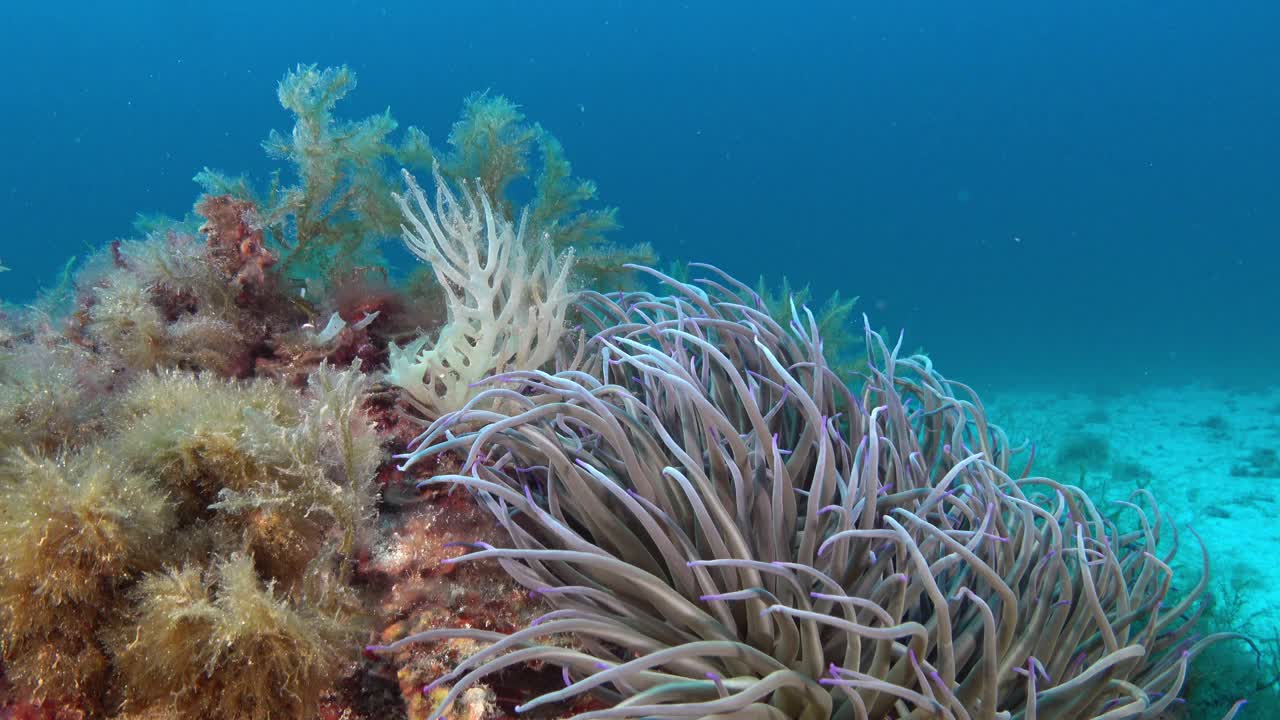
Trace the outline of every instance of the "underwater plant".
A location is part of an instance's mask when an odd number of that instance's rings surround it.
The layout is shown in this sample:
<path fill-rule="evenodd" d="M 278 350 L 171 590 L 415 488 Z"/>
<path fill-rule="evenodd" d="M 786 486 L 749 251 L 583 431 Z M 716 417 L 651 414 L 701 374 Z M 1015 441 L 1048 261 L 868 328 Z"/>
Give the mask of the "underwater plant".
<path fill-rule="evenodd" d="M 522 215 L 518 227 L 494 212 L 487 190 L 462 183 L 463 201 L 459 200 L 437 169 L 434 173 L 436 193 L 434 208 L 410 173 L 404 172 L 408 197 L 394 196 L 405 218 L 404 239 L 410 251 L 432 267 L 444 292 L 449 320 L 433 341 L 425 333 L 402 349 L 391 344 L 387 380 L 404 389 L 415 406 L 432 418 L 461 409 L 477 391 L 476 384 L 488 375 L 513 368 L 539 368 L 553 357 L 564 330 L 566 314 L 575 296 L 567 287 L 574 259 L 572 250 L 555 257 L 546 241 L 531 240 L 526 233 L 526 218 Z"/>
<path fill-rule="evenodd" d="M 824 356 L 833 369 L 843 378 L 851 378 L 853 374 L 865 370 L 861 355 L 862 339 L 851 315 L 859 297 L 843 299 L 838 289 L 822 303 L 814 312 L 819 334 L 824 340 Z M 787 277 L 783 277 L 777 289 L 770 288 L 762 275 L 756 284 L 756 292 L 772 317 L 788 317 L 792 306 L 808 306 L 812 299 L 809 285 L 794 289 Z"/>
<path fill-rule="evenodd" d="M 156 299 L 156 286 L 145 283 L 133 273 L 117 273 L 108 282 L 91 289 L 92 302 L 83 315 L 85 319 L 83 338 L 118 366 L 129 371 L 144 372 L 164 368 L 208 369 L 223 374 L 234 374 L 243 363 L 237 350 L 249 344 L 246 337 L 234 323 L 213 313 L 185 313 L 179 318 L 166 316 Z"/>
<path fill-rule="evenodd" d="M 54 700 L 92 708 L 105 688 L 109 672 L 108 656 L 96 637 L 96 630 L 111 621 L 123 603 L 126 585 L 143 571 L 158 568 L 161 558 L 156 541 L 174 526 L 174 510 L 158 483 L 123 466 L 100 447 L 92 447 L 74 454 L 50 459 L 11 449 L 0 463 L 0 652 L 5 676 L 36 700 Z"/>
<path fill-rule="evenodd" d="M 1110 441 L 1104 436 L 1096 433 L 1083 432 L 1070 435 L 1063 442 L 1055 457 L 1059 466 L 1065 471 L 1080 471 L 1101 469 L 1106 466 L 1110 456 Z"/>
<path fill-rule="evenodd" d="M 397 146 L 390 140 L 398 125 L 388 112 L 355 121 L 340 120 L 333 115 L 336 105 L 356 87 L 356 75 L 346 66 L 321 69 L 313 65 L 300 65 L 285 74 L 277 88 L 279 104 L 294 115 L 295 125 L 289 133 L 272 131 L 263 145 L 269 157 L 288 162 L 289 172 L 276 171 L 265 195 L 256 195 L 245 178 L 232 178 L 207 168 L 195 177 L 210 196 L 224 196 L 239 204 L 241 215 L 247 212 L 252 226 L 263 233 L 265 248 L 273 257 L 273 271 L 291 282 L 322 288 L 361 268 L 383 266 L 378 244 L 396 232 L 398 213 L 390 197 L 391 166 L 417 166 L 431 158 L 425 135 L 411 127 Z"/>
<path fill-rule="evenodd" d="M 115 423 L 123 429 L 111 441 L 115 454 L 135 468 L 162 480 L 180 507 L 180 514 L 189 518 L 204 515 L 223 489 L 248 490 L 270 472 L 270 466 L 261 456 L 263 444 L 273 442 L 275 434 L 256 439 L 252 432 L 269 423 L 283 428 L 299 422 L 296 399 L 291 389 L 265 379 L 230 384 L 213 375 L 166 371 L 142 377 L 122 394 L 113 413 Z M 273 457 L 287 454 L 282 450 L 268 454 Z"/>
<path fill-rule="evenodd" d="M 352 578 L 360 554 L 371 546 L 383 442 L 363 410 L 370 379 L 357 360 L 345 371 L 322 364 L 301 389 L 268 380 L 236 381 L 205 373 L 162 370 L 135 377 L 93 407 L 97 417 L 72 426 L 91 429 L 93 437 L 74 443 L 62 439 L 62 426 L 15 427 L 0 466 L 0 670 L 21 701 L 100 716 L 123 701 L 129 712 L 170 712 L 182 717 L 291 717 L 314 706 L 339 675 L 352 667 L 366 618 Z M 262 678 L 244 673 L 244 662 L 275 676 L 263 687 Z M 50 431 L 54 453 L 41 450 Z"/>
<path fill-rule="evenodd" d="M 101 419 L 103 388 L 110 385 L 111 373 L 85 348 L 55 337 L 46 329 L 0 349 L 0 446 L 11 451 L 21 449 L 47 456 L 55 456 L 68 450 L 89 444 L 105 431 Z"/>
<path fill-rule="evenodd" d="M 359 359 L 348 369 L 339 371 L 324 364 L 312 374 L 299 408 L 299 421 L 293 425 L 280 425 L 263 416 L 246 413 L 251 428 L 247 443 L 260 463 L 277 469 L 281 476 L 248 488 L 224 488 L 209 509 L 228 514 L 247 513 L 251 518 L 271 514 L 313 522 L 332 534 L 332 549 L 341 563 L 340 578 L 349 579 L 351 559 L 369 544 L 377 497 L 376 474 L 383 459 L 382 441 L 361 409 L 371 378 L 363 372 Z M 267 526 L 285 526 L 287 520 Z M 321 554 L 312 548 L 310 557 Z"/>
<path fill-rule="evenodd" d="M 133 590 L 136 603 L 127 621 L 108 637 L 114 662 L 124 684 L 126 710 L 162 708 L 174 717 L 225 720 L 314 717 L 320 696 L 355 659 L 351 650 L 362 629 L 351 621 L 356 603 L 354 593 L 328 576 L 318 561 L 301 586 L 287 592 L 260 579 L 249 556 L 233 553 L 205 571 L 194 564 L 149 575 Z"/>
<path fill-rule="evenodd" d="M 578 257 L 575 271 L 584 282 L 597 288 L 618 286 L 627 280 L 626 263 L 654 264 L 658 256 L 648 243 L 622 247 L 608 240 L 608 234 L 620 228 L 616 208 L 588 209 L 583 206 L 596 199 L 597 187 L 592 181 L 572 176 L 572 167 L 559 140 L 539 124 L 529 124 L 517 105 L 503 96 L 482 91 L 465 99 L 461 117 L 453 126 L 448 137 L 449 153 L 437 153 L 443 176 L 453 182 L 476 182 L 489 196 L 496 212 L 514 224 L 518 219 L 510 188 L 523 178 L 532 177 L 532 199 L 528 205 L 527 232 L 531 238 L 546 238 L 555 253 L 574 250 Z M 539 169 L 533 177 L 535 146 Z"/>
<path fill-rule="evenodd" d="M 264 577 L 289 585 L 300 580 L 310 561 L 331 543 L 344 563 L 366 542 L 377 496 L 374 478 L 383 456 L 381 440 L 359 410 L 368 381 L 358 362 L 343 372 L 323 366 L 312 375 L 305 394 L 271 380 L 230 383 L 212 376 L 170 372 L 145 377 L 128 390 L 117 409 L 118 422 L 127 428 L 111 440 L 114 452 L 131 466 L 161 480 L 177 502 L 185 522 L 206 524 L 234 550 L 249 553 Z"/>
<path fill-rule="evenodd" d="M 1131 528 L 1109 522 L 1080 488 L 1012 469 L 1015 451 L 968 387 L 939 376 L 926 356 L 903 357 L 867 328 L 869 378 L 856 392 L 827 367 L 816 320 L 806 310 L 780 326 L 751 289 L 720 273 L 688 285 L 650 271 L 673 295 L 584 293 L 582 301 L 597 331 L 581 361 L 554 374 L 533 370 L 495 374 L 465 407 L 432 423 L 405 458 L 405 468 L 444 452 L 465 454 L 462 470 L 422 481 L 470 488 L 511 535 L 509 548 L 474 542 L 459 563 L 493 560 L 555 608 L 518 632 L 504 633 L 459 627 L 424 632 L 370 651 L 385 654 L 422 642 L 465 637 L 483 647 L 425 688 L 446 690 L 434 717 L 487 676 L 528 662 L 559 666 L 565 683 L 516 707 L 522 713 L 592 693 L 603 706 L 575 717 L 942 718 L 1158 718 L 1179 701 L 1189 664 L 1204 648 L 1230 635 L 1192 636 L 1208 572 L 1181 598 L 1173 597 L 1167 526 L 1148 492 L 1130 500 Z"/>
<path fill-rule="evenodd" d="M 269 282 L 268 270 L 278 259 L 265 248 L 263 230 L 254 224 L 254 208 L 250 202 L 227 195 L 205 195 L 197 204 L 196 212 L 207 219 L 199 230 L 206 238 L 208 261 L 231 279 L 231 284 L 242 298 L 249 293 L 262 290 Z"/>
<path fill-rule="evenodd" d="M 545 238 L 557 253 L 573 247 L 579 254 L 578 273 L 595 284 L 622 277 L 623 262 L 652 262 L 657 258 L 649 244 L 621 247 L 609 241 L 606 235 L 620 227 L 614 208 L 588 209 L 598 190 L 592 181 L 575 177 L 560 141 L 538 124 L 529 124 L 517 105 L 502 95 L 479 92 L 466 98 L 460 118 L 452 125 L 445 150 L 433 149 L 426 134 L 410 125 L 399 142 L 392 141 L 398 125 L 389 111 L 357 121 L 341 120 L 334 114 L 338 103 L 356 87 L 356 74 L 345 66 L 322 68 L 303 64 L 284 74 L 276 92 L 281 105 L 296 117 L 290 133 L 272 131 L 263 145 L 271 159 L 286 161 L 288 167 L 275 172 L 266 192 L 255 191 L 247 179 L 206 168 L 194 178 L 209 195 L 201 202 L 233 203 L 238 214 L 262 239 L 262 249 L 245 268 L 267 268 L 290 283 L 310 287 L 314 298 L 359 274 L 386 272 L 379 244 L 397 234 L 401 216 L 392 198 L 393 168 L 422 169 L 438 164 L 440 173 L 452 183 L 473 182 L 486 191 L 498 216 L 515 224 L 511 187 L 527 179 L 531 185 L 528 226 L 529 237 Z"/>
<path fill-rule="evenodd" d="M 265 252 L 259 236 L 240 213 L 242 207 L 229 198 L 206 196 L 197 208 L 206 215 L 202 225 L 169 222 L 139 240 L 118 240 L 89 257 L 72 282 L 76 310 L 64 320 L 66 340 L 91 351 L 97 361 L 112 368 L 121 384 L 138 374 L 166 368 L 213 372 L 221 376 L 247 377 L 256 373 L 258 361 L 275 356 L 276 338 L 306 321 L 306 315 L 269 273 L 273 258 Z"/>
<path fill-rule="evenodd" d="M 115 421 L 126 428 L 108 442 L 116 457 L 169 491 L 179 512 L 178 530 L 168 535 L 165 571 L 148 573 L 130 592 L 124 620 L 105 631 L 114 671 L 120 675 L 126 711 L 163 709 L 179 717 L 206 718 L 302 717 L 313 710 L 323 691 L 352 666 L 365 615 L 351 581 L 356 555 L 370 545 L 377 492 L 374 478 L 383 458 L 382 442 L 361 410 L 369 379 L 357 361 L 345 371 L 321 365 L 302 391 L 270 380 L 234 382 L 212 376 L 169 371 L 147 375 L 133 384 L 118 402 Z"/>

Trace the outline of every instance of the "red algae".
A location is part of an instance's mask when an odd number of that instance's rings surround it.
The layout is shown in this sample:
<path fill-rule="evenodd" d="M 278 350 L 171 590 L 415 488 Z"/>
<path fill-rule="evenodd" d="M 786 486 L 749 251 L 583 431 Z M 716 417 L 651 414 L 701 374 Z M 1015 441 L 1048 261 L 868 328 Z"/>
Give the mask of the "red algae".
<path fill-rule="evenodd" d="M 207 195 L 196 205 L 196 211 L 207 219 L 199 229 L 206 237 L 211 261 L 233 279 L 234 286 L 240 290 L 242 297 L 265 286 L 268 281 L 267 269 L 276 263 L 276 257 L 265 248 L 263 230 L 256 224 L 257 208 L 251 201 L 235 198 L 229 195 Z"/>
<path fill-rule="evenodd" d="M 505 534 L 489 512 L 479 506 L 467 493 L 432 488 L 391 516 L 384 514 L 387 535 L 363 569 L 365 575 L 380 577 L 380 612 L 387 622 L 376 639 L 383 645 L 426 630 L 458 626 L 509 633 L 549 609 L 512 580 L 497 563 L 452 564 L 445 561 L 466 553 L 460 543 L 505 541 Z M 483 646 L 469 640 L 451 640 L 443 643 L 414 645 L 383 659 L 389 660 L 402 693 L 409 718 L 425 718 L 439 698 L 424 696 L 423 687 Z M 523 689 L 538 671 L 525 668 L 477 692 L 464 696 L 446 716 L 460 720 L 485 720 L 504 716 L 512 707 L 527 698 Z M 436 467 L 438 473 L 449 469 Z"/>

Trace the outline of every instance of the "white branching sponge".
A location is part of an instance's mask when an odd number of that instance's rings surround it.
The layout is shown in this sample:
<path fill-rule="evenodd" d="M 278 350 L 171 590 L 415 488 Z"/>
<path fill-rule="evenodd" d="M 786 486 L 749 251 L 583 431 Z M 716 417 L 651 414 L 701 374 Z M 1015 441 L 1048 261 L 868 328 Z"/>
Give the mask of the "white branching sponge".
<path fill-rule="evenodd" d="M 552 358 L 564 330 L 566 313 L 575 296 L 567 287 L 573 260 L 571 252 L 555 257 L 545 237 L 531 242 L 525 238 L 525 213 L 517 226 L 495 212 L 483 187 L 463 185 L 461 202 L 436 169 L 432 169 L 437 189 L 434 208 L 409 171 L 404 172 L 407 196 L 393 195 L 404 215 L 403 238 L 410 251 L 431 266 L 444 291 L 447 304 L 447 322 L 432 346 L 424 335 L 403 348 L 391 344 L 388 381 L 404 389 L 428 416 L 436 417 L 459 409 L 478 392 L 474 384 L 496 372 L 537 369 Z"/>

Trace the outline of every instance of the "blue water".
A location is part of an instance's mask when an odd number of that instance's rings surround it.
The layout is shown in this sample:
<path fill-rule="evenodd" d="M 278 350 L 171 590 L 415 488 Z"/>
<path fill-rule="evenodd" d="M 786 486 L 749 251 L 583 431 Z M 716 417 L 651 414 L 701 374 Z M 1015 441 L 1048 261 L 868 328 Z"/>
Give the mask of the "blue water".
<path fill-rule="evenodd" d="M 1098 385 L 1200 378 L 1219 383 L 1270 382 L 1279 346 L 1280 112 L 1280 2 L 806 2 L 802 10 L 760 2 L 553 2 L 371 3 L 326 1 L 305 3 L 73 2 L 8 4 L 0 28 L 0 149 L 0 260 L 15 271 L 0 275 L 0 298 L 21 302 L 56 275 L 67 257 L 129 234 L 136 211 L 182 215 L 199 190 L 189 179 L 204 165 L 263 177 L 271 166 L 258 145 L 269 130 L 291 125 L 274 98 L 275 81 L 296 62 L 351 65 L 361 84 L 340 109 L 351 118 L 390 108 L 403 125 L 418 125 L 441 143 L 466 94 L 485 87 L 509 96 L 562 140 L 579 174 L 597 180 L 603 200 L 622 209 L 620 242 L 651 241 L 666 257 L 709 260 L 743 276 L 786 274 L 822 293 L 856 294 L 875 325 L 907 329 L 909 346 L 923 345 L 948 373 L 991 386 L 1054 382 Z"/>

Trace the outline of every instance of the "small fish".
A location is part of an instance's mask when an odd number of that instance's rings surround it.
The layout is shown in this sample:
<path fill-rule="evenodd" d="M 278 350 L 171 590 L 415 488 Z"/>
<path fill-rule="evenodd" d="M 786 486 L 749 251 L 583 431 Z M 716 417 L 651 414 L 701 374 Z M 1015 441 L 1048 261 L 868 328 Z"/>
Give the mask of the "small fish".
<path fill-rule="evenodd" d="M 8 267 L 3 265 L 2 261 L 0 261 L 0 272 L 6 272 L 11 270 Z"/>

